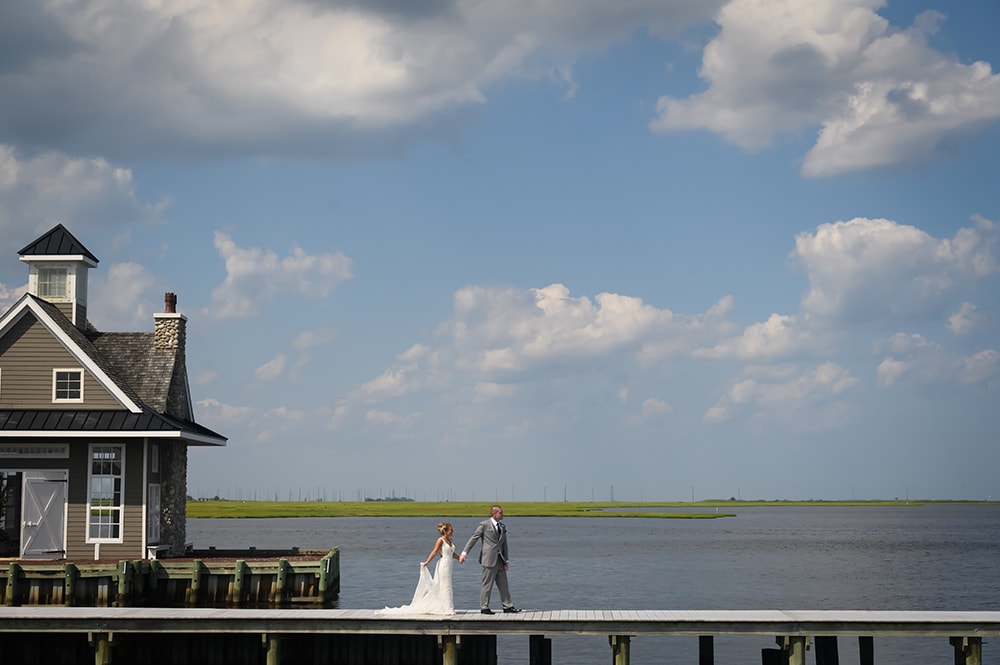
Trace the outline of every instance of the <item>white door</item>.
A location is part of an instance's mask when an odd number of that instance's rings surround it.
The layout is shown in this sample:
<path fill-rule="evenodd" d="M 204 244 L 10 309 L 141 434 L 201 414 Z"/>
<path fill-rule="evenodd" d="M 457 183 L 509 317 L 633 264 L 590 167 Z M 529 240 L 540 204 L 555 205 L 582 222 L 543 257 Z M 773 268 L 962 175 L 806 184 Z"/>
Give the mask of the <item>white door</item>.
<path fill-rule="evenodd" d="M 23 489 L 21 541 L 22 548 L 21 557 L 25 559 L 65 559 L 65 520 L 67 471 L 51 471 L 35 470 L 23 472 Z"/>

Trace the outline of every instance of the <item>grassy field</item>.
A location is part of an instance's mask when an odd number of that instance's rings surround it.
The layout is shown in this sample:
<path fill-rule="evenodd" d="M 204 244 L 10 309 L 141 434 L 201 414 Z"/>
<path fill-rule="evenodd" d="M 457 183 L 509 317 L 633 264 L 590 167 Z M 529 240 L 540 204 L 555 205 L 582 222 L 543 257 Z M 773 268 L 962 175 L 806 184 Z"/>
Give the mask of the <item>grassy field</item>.
<path fill-rule="evenodd" d="M 472 502 L 421 502 L 399 501 L 339 502 L 246 502 L 214 501 L 189 501 L 187 505 L 187 517 L 228 518 L 322 517 L 484 517 L 489 515 L 490 503 Z M 509 516 L 590 517 L 695 518 L 713 518 L 730 516 L 706 504 L 614 503 L 586 502 L 508 502 L 503 504 L 506 512 Z M 683 506 L 705 506 L 705 513 L 659 511 L 649 509 Z M 612 509 L 616 512 L 599 512 L 605 509 Z M 628 509 L 642 507 L 642 512 Z"/>
<path fill-rule="evenodd" d="M 421 502 L 399 501 L 339 502 L 283 502 L 210 500 L 212 501 L 188 501 L 187 516 L 197 518 L 343 517 L 483 517 L 488 516 L 490 502 Z M 945 502 L 909 501 L 738 501 L 719 500 L 698 502 L 649 502 L 639 503 L 617 502 L 503 502 L 506 515 L 512 516 L 553 517 L 621 517 L 675 519 L 711 519 L 735 516 L 732 511 L 740 507 L 758 506 L 915 506 L 930 503 L 987 503 L 963 501 Z M 684 511 L 670 511 L 682 507 Z"/>

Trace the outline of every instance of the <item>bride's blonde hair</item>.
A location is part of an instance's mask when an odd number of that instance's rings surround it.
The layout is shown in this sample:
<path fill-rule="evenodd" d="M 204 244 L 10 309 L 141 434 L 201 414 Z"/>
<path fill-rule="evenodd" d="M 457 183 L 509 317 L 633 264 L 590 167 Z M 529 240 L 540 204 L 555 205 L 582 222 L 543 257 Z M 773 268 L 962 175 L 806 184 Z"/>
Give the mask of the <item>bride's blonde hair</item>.
<path fill-rule="evenodd" d="M 438 523 L 437 529 L 439 534 L 443 535 L 450 529 L 452 529 L 452 525 L 446 522 Z"/>

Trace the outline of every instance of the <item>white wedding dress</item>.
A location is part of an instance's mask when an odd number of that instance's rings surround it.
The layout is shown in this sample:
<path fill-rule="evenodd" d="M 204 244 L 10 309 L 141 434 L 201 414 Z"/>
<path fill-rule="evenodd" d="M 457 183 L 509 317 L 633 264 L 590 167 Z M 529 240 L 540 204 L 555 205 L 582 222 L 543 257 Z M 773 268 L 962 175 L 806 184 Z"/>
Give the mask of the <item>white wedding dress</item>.
<path fill-rule="evenodd" d="M 428 570 L 429 566 L 420 565 L 419 579 L 412 599 L 410 604 L 399 607 L 387 607 L 379 612 L 383 614 L 401 615 L 420 614 L 445 615 L 454 614 L 453 592 L 452 585 L 452 569 L 454 546 L 442 541 L 441 555 L 437 560 L 436 568 L 433 574 Z"/>

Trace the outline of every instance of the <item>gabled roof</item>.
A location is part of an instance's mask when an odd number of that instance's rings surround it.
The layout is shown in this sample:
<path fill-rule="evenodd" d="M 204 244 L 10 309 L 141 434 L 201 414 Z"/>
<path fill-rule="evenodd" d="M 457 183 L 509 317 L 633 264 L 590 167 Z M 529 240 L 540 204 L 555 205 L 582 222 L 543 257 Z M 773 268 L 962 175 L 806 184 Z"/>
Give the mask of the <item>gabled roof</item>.
<path fill-rule="evenodd" d="M 26 293 L 0 319 L 0 338 L 23 316 L 32 314 L 95 379 L 122 404 L 122 411 L 74 409 L 0 410 L 0 439 L 15 436 L 43 437 L 88 436 L 148 436 L 158 438 L 169 438 L 210 445 L 225 445 L 226 438 L 194 422 L 181 350 L 153 349 L 153 333 L 101 333 L 91 328 L 86 334 L 72 324 L 55 305 Z M 170 400 L 179 391 L 183 398 Z"/>
<path fill-rule="evenodd" d="M 4 334 L 7 328 L 29 312 L 58 340 L 71 355 L 94 376 L 97 381 L 117 399 L 125 409 L 137 413 L 141 411 L 140 401 L 134 391 L 122 380 L 117 377 L 107 360 L 94 346 L 90 340 L 66 318 L 60 310 L 50 303 L 30 294 L 24 294 L 11 309 L 0 318 L 0 337 Z"/>
<path fill-rule="evenodd" d="M 100 261 L 60 223 L 43 235 L 22 249 L 17 253 L 22 257 L 29 256 L 45 256 L 78 257 L 89 259 L 95 265 Z"/>
<path fill-rule="evenodd" d="M 166 349 L 154 348 L 154 333 L 104 333 L 93 331 L 87 333 L 96 349 L 109 361 L 112 371 L 133 389 L 144 403 L 161 413 L 169 412 L 168 400 L 174 381 L 181 378 L 175 376 L 178 372 L 178 349 Z M 191 417 L 193 410 L 187 398 L 183 413 L 172 413 L 179 417 Z"/>

